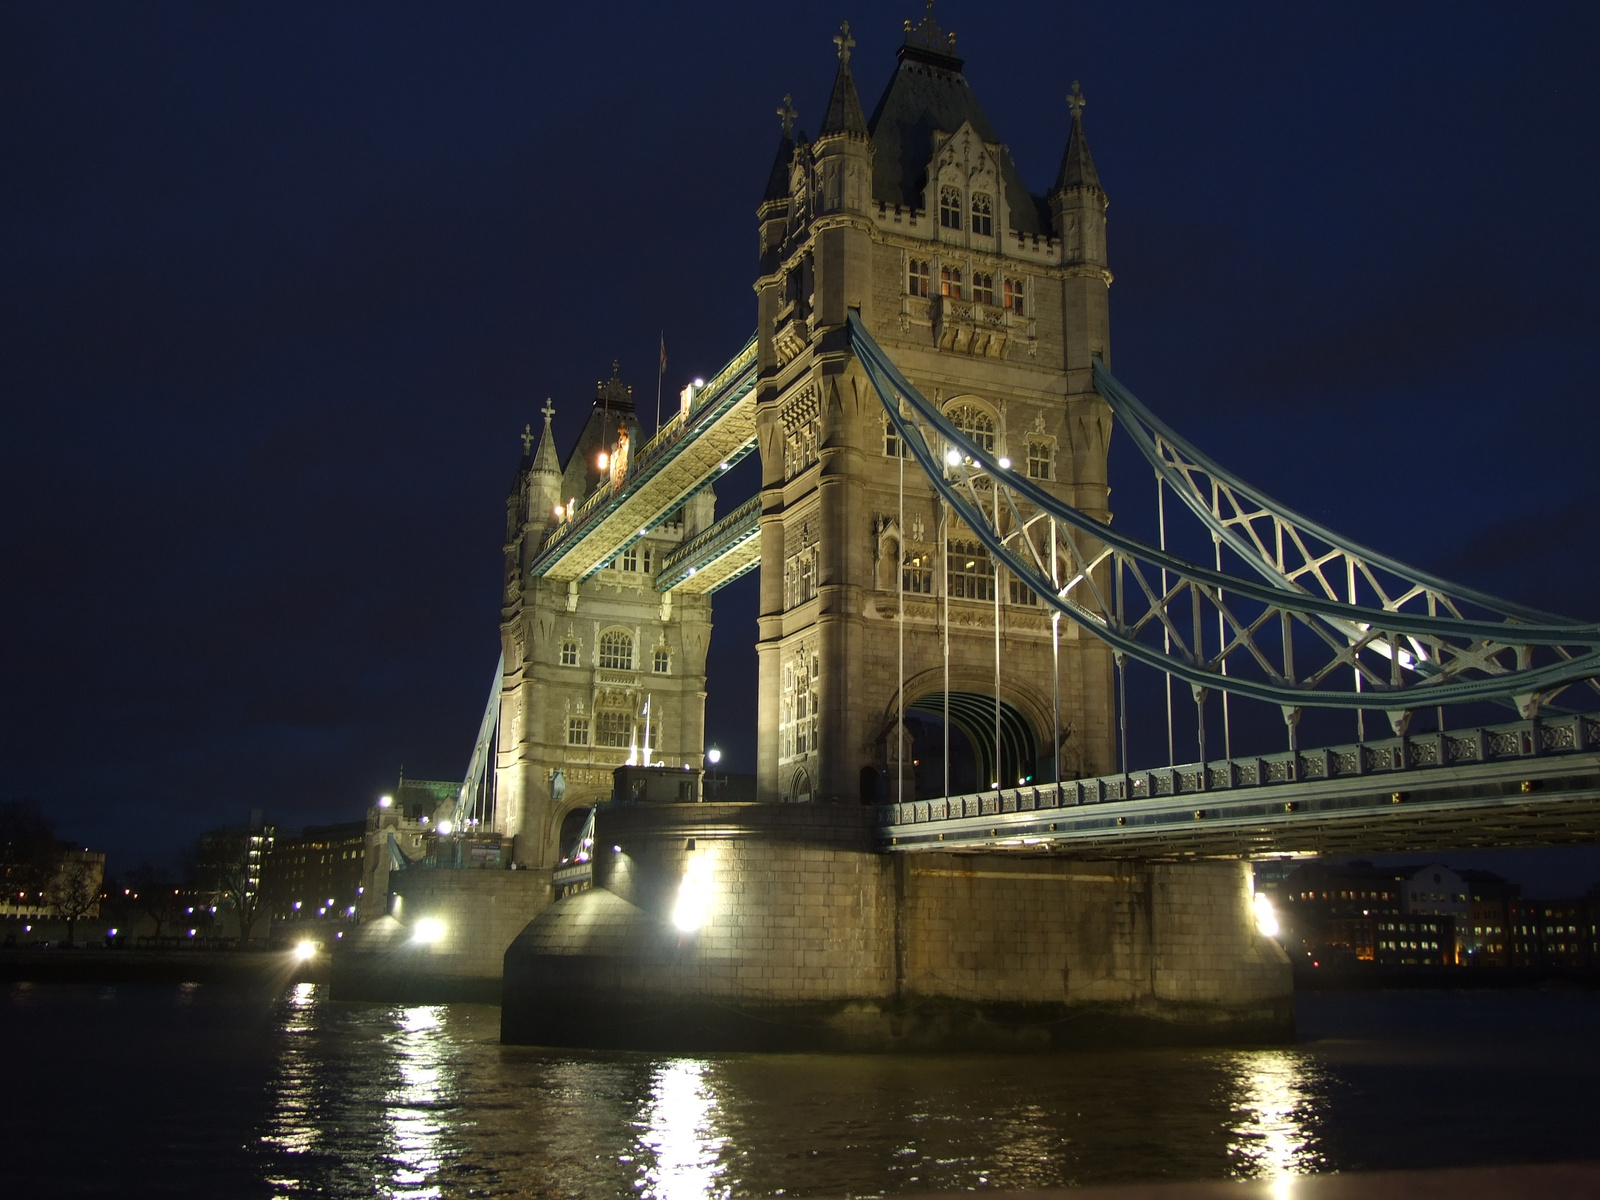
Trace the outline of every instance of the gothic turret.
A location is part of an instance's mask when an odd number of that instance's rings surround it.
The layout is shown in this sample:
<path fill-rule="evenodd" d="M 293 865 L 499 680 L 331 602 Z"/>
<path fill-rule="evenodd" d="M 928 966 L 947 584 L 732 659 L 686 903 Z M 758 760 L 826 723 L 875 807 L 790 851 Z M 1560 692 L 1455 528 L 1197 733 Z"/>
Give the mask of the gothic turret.
<path fill-rule="evenodd" d="M 1063 262 L 1084 263 L 1104 267 L 1106 262 L 1105 217 L 1108 199 L 1100 181 L 1083 128 L 1082 110 L 1087 105 L 1076 80 L 1067 101 L 1072 113 L 1069 137 L 1055 184 L 1049 198 L 1054 229 L 1063 244 Z"/>
<path fill-rule="evenodd" d="M 838 49 L 839 65 L 824 119 L 814 147 L 818 168 L 821 195 L 818 214 L 841 212 L 865 213 L 870 202 L 873 148 L 866 120 L 849 66 L 851 51 L 855 44 L 846 21 L 834 41 Z"/>
<path fill-rule="evenodd" d="M 528 472 L 529 508 L 529 522 L 536 524 L 549 524 L 555 521 L 555 508 L 565 502 L 560 493 L 562 471 L 556 450 L 552 424 L 554 408 L 548 397 L 543 408 L 544 424 L 537 451 L 534 455 Z"/>

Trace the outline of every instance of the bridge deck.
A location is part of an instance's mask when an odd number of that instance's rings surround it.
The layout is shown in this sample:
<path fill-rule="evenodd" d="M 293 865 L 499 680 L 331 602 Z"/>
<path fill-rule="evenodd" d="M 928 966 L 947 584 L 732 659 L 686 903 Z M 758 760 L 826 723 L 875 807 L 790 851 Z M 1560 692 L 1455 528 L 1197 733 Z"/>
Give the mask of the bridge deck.
<path fill-rule="evenodd" d="M 1182 766 L 1037 787 L 1015 788 L 881 806 L 883 846 L 896 852 L 963 849 L 1031 849 L 1094 856 L 1255 856 L 1284 853 L 1374 853 L 1484 846 L 1591 843 L 1600 840 L 1600 713 L 1254 758 Z"/>
<path fill-rule="evenodd" d="M 598 488 L 582 505 L 570 521 L 556 529 L 532 564 L 529 573 L 558 580 L 579 581 L 586 579 L 677 509 L 683 502 L 749 453 L 755 446 L 755 341 L 754 337 L 706 386 L 689 415 L 676 417 L 635 452 L 621 488 Z"/>
<path fill-rule="evenodd" d="M 712 526 L 665 556 L 656 583 L 657 591 L 675 590 L 688 593 L 710 594 L 757 567 L 760 559 L 759 526 L 761 499 L 758 494 Z"/>

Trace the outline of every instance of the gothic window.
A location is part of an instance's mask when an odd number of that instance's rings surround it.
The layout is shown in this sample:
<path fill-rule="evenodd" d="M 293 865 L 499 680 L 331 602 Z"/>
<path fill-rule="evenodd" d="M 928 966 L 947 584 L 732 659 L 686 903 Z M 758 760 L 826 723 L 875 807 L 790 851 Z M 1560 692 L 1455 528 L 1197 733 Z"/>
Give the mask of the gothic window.
<path fill-rule="evenodd" d="M 971 207 L 972 216 L 971 225 L 973 234 L 993 236 L 993 216 L 992 197 L 983 193 L 973 193 Z"/>
<path fill-rule="evenodd" d="M 932 594 L 933 566 L 933 555 L 925 551 L 915 554 L 908 554 L 903 557 L 902 587 L 906 593 Z"/>
<path fill-rule="evenodd" d="M 805 646 L 783 668 L 783 686 L 780 716 L 780 758 L 793 758 L 815 752 L 818 748 L 820 658 L 814 649 Z"/>
<path fill-rule="evenodd" d="M 814 419 L 799 423 L 785 435 L 785 462 L 786 478 L 792 478 L 819 460 L 819 443 L 818 422 Z"/>
<path fill-rule="evenodd" d="M 637 572 L 639 568 L 638 546 L 632 546 L 622 552 L 620 559 L 620 569 L 629 572 Z"/>
<path fill-rule="evenodd" d="M 579 650 L 577 641 L 569 638 L 564 640 L 561 644 L 560 653 L 560 662 L 561 666 L 575 667 L 579 665 Z"/>
<path fill-rule="evenodd" d="M 1024 298 L 1024 286 L 1021 280 L 1006 278 L 1003 283 L 1004 290 L 1003 299 L 1005 308 L 1013 311 L 1019 316 L 1023 316 L 1025 311 Z"/>
<path fill-rule="evenodd" d="M 588 717 L 569 717 L 567 723 L 566 743 L 571 746 L 587 746 L 589 742 L 590 727 Z"/>
<path fill-rule="evenodd" d="M 946 414 L 947 419 L 982 450 L 993 451 L 995 444 L 995 425 L 992 417 L 978 406 L 970 404 L 958 404 L 949 409 Z"/>
<path fill-rule="evenodd" d="M 962 202 L 960 188 L 947 186 L 941 189 L 940 200 L 940 223 L 943 228 L 960 230 L 962 226 Z"/>
<path fill-rule="evenodd" d="M 655 649 L 653 660 L 653 671 L 658 674 L 668 674 L 670 667 L 670 652 L 667 647 L 663 646 Z"/>
<path fill-rule="evenodd" d="M 942 267 L 940 272 L 941 280 L 941 295 L 958 300 L 962 298 L 962 274 L 960 268 Z"/>
<path fill-rule="evenodd" d="M 631 671 L 634 665 L 634 648 L 632 635 L 622 630 L 608 630 L 600 636 L 598 663 L 599 668 L 616 670 Z"/>
<path fill-rule="evenodd" d="M 948 550 L 948 595 L 954 599 L 995 600 L 994 567 L 987 550 L 981 543 L 951 540 Z"/>
<path fill-rule="evenodd" d="M 652 721 L 648 725 L 641 719 L 637 724 L 636 734 L 640 748 L 648 746 L 653 759 L 660 748 L 660 727 L 659 722 Z"/>
<path fill-rule="evenodd" d="M 1039 602 L 1038 596 L 1033 590 L 1020 580 L 1012 579 L 1008 581 L 1009 602 L 1015 605 L 1038 606 Z"/>
<path fill-rule="evenodd" d="M 908 263 L 908 277 L 907 290 L 909 295 L 915 297 L 928 297 L 930 293 L 930 274 L 929 263 L 925 260 L 911 259 Z"/>
<path fill-rule="evenodd" d="M 814 544 L 803 548 L 796 553 L 787 557 L 785 563 L 785 608 L 792 608 L 804 603 L 816 596 L 818 559 L 817 546 Z"/>
<path fill-rule="evenodd" d="M 642 548 L 641 556 L 642 558 L 642 571 L 647 574 L 652 573 L 653 555 L 652 547 L 646 546 Z"/>
<path fill-rule="evenodd" d="M 910 452 L 893 423 L 886 415 L 883 419 L 884 435 L 884 447 L 883 452 L 886 457 L 910 457 Z"/>
<path fill-rule="evenodd" d="M 1028 444 L 1028 456 L 1027 473 L 1029 478 L 1047 480 L 1052 479 L 1052 447 L 1049 441 L 1041 439 L 1031 439 Z"/>
<path fill-rule="evenodd" d="M 596 746 L 615 748 L 625 748 L 629 746 L 634 730 L 634 719 L 632 713 L 617 711 L 600 712 L 595 715 L 594 740 Z"/>
<path fill-rule="evenodd" d="M 973 301 L 983 304 L 994 304 L 994 298 L 993 275 L 986 273 L 973 273 Z"/>

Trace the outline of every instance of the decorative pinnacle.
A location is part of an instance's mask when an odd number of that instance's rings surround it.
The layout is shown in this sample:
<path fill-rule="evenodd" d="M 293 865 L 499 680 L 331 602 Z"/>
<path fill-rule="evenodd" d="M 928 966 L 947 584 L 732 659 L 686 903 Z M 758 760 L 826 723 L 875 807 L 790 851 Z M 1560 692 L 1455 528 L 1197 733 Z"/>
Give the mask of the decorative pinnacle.
<path fill-rule="evenodd" d="M 1066 102 L 1071 110 L 1073 121 L 1080 120 L 1082 111 L 1087 103 L 1081 92 L 1079 81 L 1074 80 L 1071 91 L 1066 98 Z"/>
<path fill-rule="evenodd" d="M 524 433 L 520 436 L 524 446 L 524 452 L 525 456 L 531 453 L 531 447 L 534 439 L 531 430 L 531 424 L 525 424 Z"/>
<path fill-rule="evenodd" d="M 941 53 L 954 53 L 956 38 L 953 30 L 947 34 L 941 28 L 933 12 L 934 0 L 926 0 L 926 11 L 922 21 L 914 26 L 908 18 L 904 23 L 907 44 L 918 45 L 930 50 Z"/>
<path fill-rule="evenodd" d="M 842 64 L 848 65 L 851 49 L 857 44 L 850 36 L 848 20 L 841 23 L 841 33 L 832 39 L 838 48 L 838 56 Z"/>
<path fill-rule="evenodd" d="M 547 425 L 551 423 L 555 410 L 552 401 L 548 396 L 545 403 L 541 410 Z"/>
<path fill-rule="evenodd" d="M 781 118 L 784 137 L 792 138 L 793 123 L 798 116 L 798 111 L 793 107 L 791 94 L 785 93 L 783 105 L 775 111 Z"/>

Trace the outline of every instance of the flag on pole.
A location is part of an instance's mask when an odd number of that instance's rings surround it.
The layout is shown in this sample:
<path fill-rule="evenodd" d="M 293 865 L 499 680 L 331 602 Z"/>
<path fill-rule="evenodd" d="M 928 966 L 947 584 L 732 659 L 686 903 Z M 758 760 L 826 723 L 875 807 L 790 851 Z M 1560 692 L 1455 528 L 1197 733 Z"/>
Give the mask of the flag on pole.
<path fill-rule="evenodd" d="M 660 341 L 659 374 L 664 374 L 667 363 L 667 357 L 665 349 L 664 336 L 664 331 L 662 331 Z"/>
<path fill-rule="evenodd" d="M 664 340 L 664 329 L 660 334 L 660 345 L 658 375 L 657 404 L 656 411 L 656 423 L 655 427 L 658 433 L 661 426 L 661 405 L 662 383 L 667 362 Z"/>

